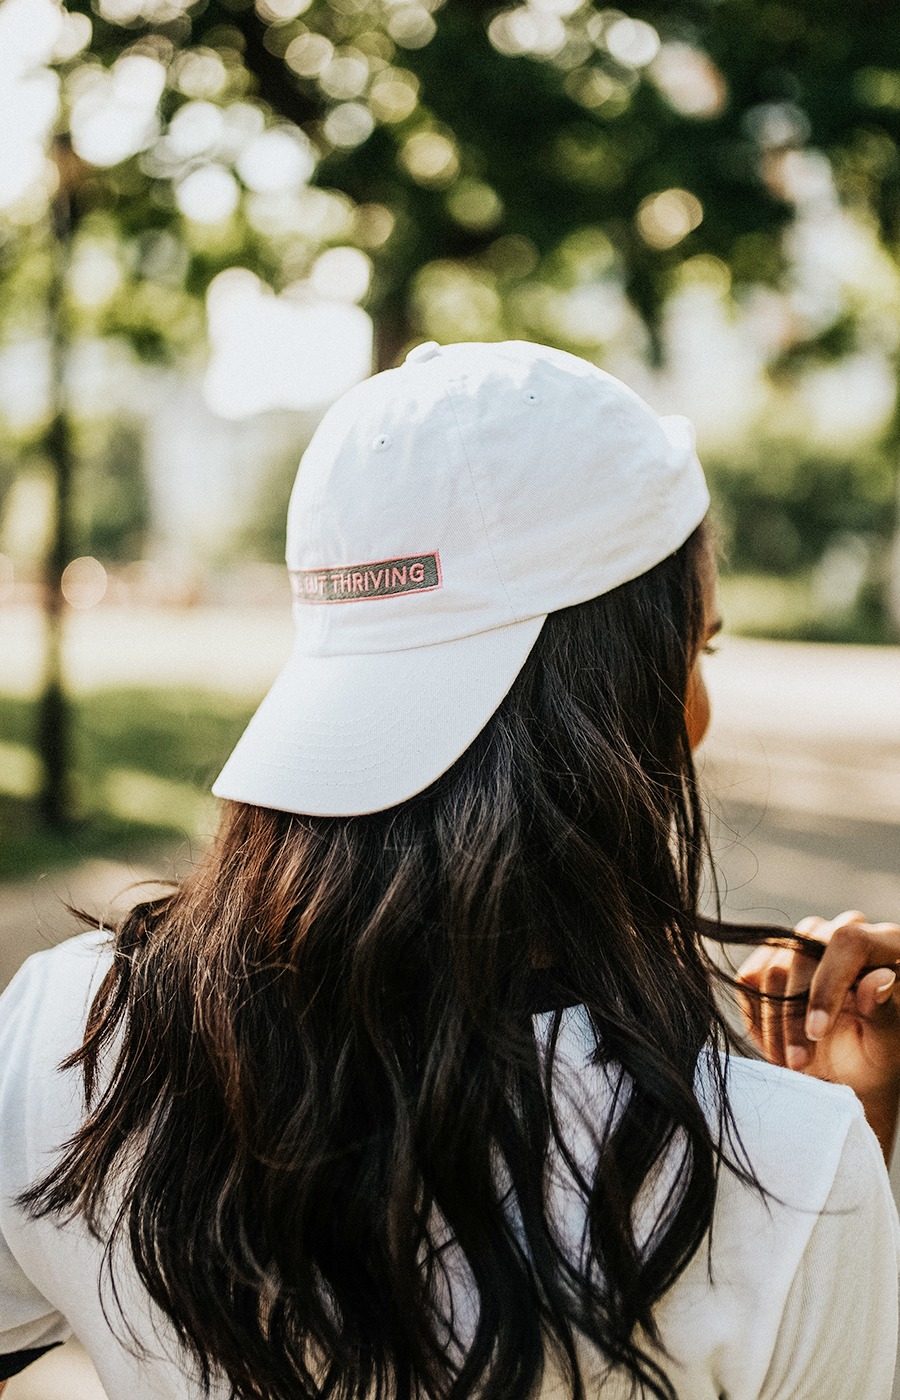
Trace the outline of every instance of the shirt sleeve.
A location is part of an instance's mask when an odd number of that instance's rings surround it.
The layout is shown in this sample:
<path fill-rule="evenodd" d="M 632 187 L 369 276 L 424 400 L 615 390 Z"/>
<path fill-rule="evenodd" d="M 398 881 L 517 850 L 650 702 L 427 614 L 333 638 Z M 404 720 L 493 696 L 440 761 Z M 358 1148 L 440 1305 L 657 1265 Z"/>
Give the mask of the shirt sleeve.
<path fill-rule="evenodd" d="M 759 1400 L 890 1400 L 897 1348 L 900 1228 L 877 1140 L 860 1114 L 849 1127 L 836 1176 L 824 1208 L 813 1229 L 789 1291 L 767 1378 Z"/>
<path fill-rule="evenodd" d="M 0 1381 L 23 1369 L 45 1351 L 69 1338 L 72 1329 L 59 1311 L 47 1301 L 23 1271 L 2 1231 L 2 1219 L 9 1204 L 9 1185 L 4 1178 L 0 1183 L 0 1243 Z M 22 1022 L 28 1023 L 25 1009 L 32 973 L 23 969 L 0 998 L 0 1077 L 4 1090 L 0 1097 L 0 1105 L 8 1109 L 10 1092 L 22 1094 L 26 1077 L 22 1053 Z M 13 1139 L 0 1142 L 0 1160 L 6 1159 L 21 1133 L 21 1124 L 4 1111 L 0 1116 L 0 1136 L 13 1135 Z"/>

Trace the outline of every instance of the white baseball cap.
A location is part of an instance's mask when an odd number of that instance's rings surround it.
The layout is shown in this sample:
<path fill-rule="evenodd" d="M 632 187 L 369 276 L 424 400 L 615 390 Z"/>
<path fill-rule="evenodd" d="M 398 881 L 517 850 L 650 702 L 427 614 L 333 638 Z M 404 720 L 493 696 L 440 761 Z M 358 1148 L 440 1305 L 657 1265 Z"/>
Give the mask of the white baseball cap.
<path fill-rule="evenodd" d="M 529 342 L 418 345 L 401 367 L 376 375 L 345 394 L 325 415 L 301 461 L 288 512 L 287 559 L 294 594 L 295 648 L 212 788 L 217 797 L 316 816 L 361 814 L 390 807 L 421 791 L 447 770 L 475 738 L 506 695 L 551 611 L 590 599 L 638 576 L 675 551 L 702 520 L 710 502 L 688 419 L 659 416 L 625 384 L 578 357 Z"/>

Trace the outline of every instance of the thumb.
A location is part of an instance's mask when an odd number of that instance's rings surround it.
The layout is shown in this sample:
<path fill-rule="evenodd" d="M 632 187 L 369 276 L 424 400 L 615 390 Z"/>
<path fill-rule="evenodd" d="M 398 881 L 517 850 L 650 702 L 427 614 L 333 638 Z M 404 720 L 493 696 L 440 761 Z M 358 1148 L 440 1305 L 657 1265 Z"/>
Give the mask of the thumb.
<path fill-rule="evenodd" d="M 868 1019 L 874 1018 L 879 1010 L 891 1000 L 896 989 L 897 977 L 895 970 L 888 968 L 880 968 L 867 973 L 860 981 L 856 990 L 856 1003 L 859 1014 Z"/>

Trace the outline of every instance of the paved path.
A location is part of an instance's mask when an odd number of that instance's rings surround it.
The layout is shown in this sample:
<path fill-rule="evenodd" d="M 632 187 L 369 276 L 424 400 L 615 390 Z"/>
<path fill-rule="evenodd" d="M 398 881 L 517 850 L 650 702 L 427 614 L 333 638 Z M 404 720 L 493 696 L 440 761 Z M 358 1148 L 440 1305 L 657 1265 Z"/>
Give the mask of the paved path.
<path fill-rule="evenodd" d="M 724 639 L 720 654 L 707 662 L 706 671 L 713 702 L 713 728 L 700 756 L 700 766 L 713 814 L 714 852 L 728 888 L 727 909 L 748 919 L 780 914 L 794 920 L 809 912 L 835 913 L 858 906 L 872 918 L 900 918 L 900 649 L 825 646 Z"/>

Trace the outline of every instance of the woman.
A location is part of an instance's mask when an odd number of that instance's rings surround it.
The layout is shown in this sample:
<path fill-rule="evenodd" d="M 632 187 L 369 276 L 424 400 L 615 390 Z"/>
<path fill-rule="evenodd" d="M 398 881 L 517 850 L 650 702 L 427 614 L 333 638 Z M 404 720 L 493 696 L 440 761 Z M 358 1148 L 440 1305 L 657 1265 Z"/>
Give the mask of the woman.
<path fill-rule="evenodd" d="M 298 645 L 213 789 L 228 801 L 217 843 L 182 888 L 126 917 L 112 944 L 94 932 L 30 961 L 6 994 L 0 1030 L 0 1351 L 25 1357 L 74 1329 L 89 1348 L 112 1400 L 203 1395 L 377 1397 L 678 1396 L 680 1400 L 884 1400 L 890 1390 L 896 1336 L 897 1222 L 877 1144 L 849 1090 L 728 1056 L 696 913 L 705 837 L 690 754 L 709 718 L 698 658 L 717 628 L 705 485 L 685 420 L 661 420 L 624 386 L 582 361 L 540 346 L 419 346 L 403 367 L 358 386 L 327 414 L 300 466 L 287 531 Z"/>

